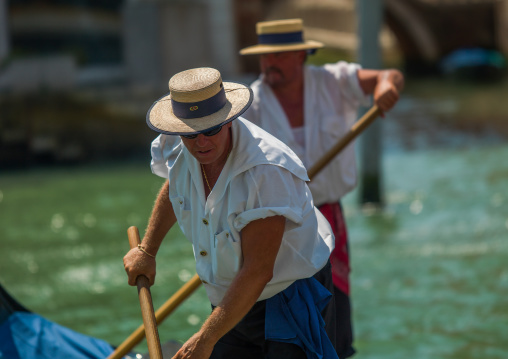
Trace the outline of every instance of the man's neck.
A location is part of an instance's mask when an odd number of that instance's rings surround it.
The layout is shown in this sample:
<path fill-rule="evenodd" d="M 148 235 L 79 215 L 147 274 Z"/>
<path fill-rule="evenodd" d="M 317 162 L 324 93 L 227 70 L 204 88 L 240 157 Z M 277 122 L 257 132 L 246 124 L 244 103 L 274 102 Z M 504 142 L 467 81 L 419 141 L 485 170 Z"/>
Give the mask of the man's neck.
<path fill-rule="evenodd" d="M 209 164 L 201 165 L 202 173 L 204 178 L 205 192 L 207 198 L 218 179 L 228 159 L 233 146 L 232 137 L 232 132 L 230 127 L 229 129 L 228 140 L 228 144 L 225 151 L 224 151 L 216 162 Z"/>

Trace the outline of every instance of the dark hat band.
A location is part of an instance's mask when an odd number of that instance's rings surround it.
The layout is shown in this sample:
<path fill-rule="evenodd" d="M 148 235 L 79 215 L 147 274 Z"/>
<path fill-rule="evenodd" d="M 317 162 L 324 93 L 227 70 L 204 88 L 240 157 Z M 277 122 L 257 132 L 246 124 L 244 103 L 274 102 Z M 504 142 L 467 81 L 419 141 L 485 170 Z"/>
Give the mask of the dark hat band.
<path fill-rule="evenodd" d="M 223 108 L 226 104 L 227 100 L 223 86 L 221 84 L 221 88 L 219 92 L 213 96 L 207 99 L 197 102 L 179 102 L 171 99 L 173 111 L 174 115 L 180 118 L 187 119 L 204 117 L 212 114 L 217 112 Z"/>
<path fill-rule="evenodd" d="M 302 30 L 297 32 L 287 33 L 282 33 L 262 34 L 258 35 L 258 40 L 259 44 L 274 44 L 295 43 L 299 43 L 303 42 L 303 34 Z"/>

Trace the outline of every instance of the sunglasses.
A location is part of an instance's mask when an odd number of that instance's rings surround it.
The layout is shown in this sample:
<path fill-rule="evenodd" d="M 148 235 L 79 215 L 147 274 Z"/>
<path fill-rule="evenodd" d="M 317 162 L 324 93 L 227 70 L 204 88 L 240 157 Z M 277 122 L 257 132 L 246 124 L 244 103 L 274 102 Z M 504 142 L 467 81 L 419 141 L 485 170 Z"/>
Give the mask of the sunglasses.
<path fill-rule="evenodd" d="M 221 131 L 222 127 L 223 126 L 220 126 L 203 133 L 202 132 L 203 135 L 208 137 L 213 136 L 217 134 Z M 197 138 L 198 134 L 193 134 L 191 135 L 180 135 L 183 137 L 187 139 L 193 139 Z"/>

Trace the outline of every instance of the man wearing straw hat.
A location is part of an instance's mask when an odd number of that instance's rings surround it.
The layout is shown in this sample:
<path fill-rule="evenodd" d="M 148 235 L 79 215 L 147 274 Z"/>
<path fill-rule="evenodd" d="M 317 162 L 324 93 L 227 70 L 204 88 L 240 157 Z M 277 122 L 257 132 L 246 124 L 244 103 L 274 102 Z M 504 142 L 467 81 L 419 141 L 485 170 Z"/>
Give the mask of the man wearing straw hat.
<path fill-rule="evenodd" d="M 256 27 L 259 43 L 241 50 L 241 55 L 260 55 L 261 76 L 251 86 L 254 93 L 254 102 L 243 116 L 276 136 L 290 147 L 308 168 L 313 165 L 350 129 L 356 119 L 358 107 L 369 103 L 367 96 L 373 94 L 375 103 L 382 112 L 390 110 L 397 101 L 404 82 L 402 74 L 397 70 L 375 70 L 363 69 L 357 64 L 340 62 L 319 67 L 304 65 L 307 55 L 322 47 L 322 43 L 303 39 L 303 23 L 300 18 L 274 21 L 259 22 Z M 349 295 L 349 263 L 347 231 L 340 203 L 340 198 L 355 187 L 357 180 L 354 145 L 350 144 L 343 152 L 329 163 L 309 184 L 315 203 L 329 221 L 335 234 L 336 244 L 331 259 L 337 317 L 337 326 L 335 334 L 337 352 L 341 358 L 348 357 L 354 354 Z M 335 336 L 329 330 L 330 337 Z"/>
<path fill-rule="evenodd" d="M 330 226 L 322 214 L 313 206 L 306 170 L 299 158 L 283 143 L 265 131 L 240 117 L 252 102 L 252 91 L 246 86 L 231 82 L 223 82 L 218 71 L 210 68 L 199 68 L 180 72 L 169 80 L 170 93 L 157 100 L 148 111 L 147 120 L 149 127 L 162 134 L 152 142 L 152 172 L 167 179 L 159 192 L 141 245 L 129 251 L 124 258 L 129 284 L 134 286 L 137 277 L 144 274 L 153 285 L 155 277 L 155 257 L 165 235 L 176 221 L 193 246 L 197 272 L 214 309 L 199 331 L 186 342 L 174 358 L 338 358 L 325 330 L 322 315 L 327 307 L 333 288 L 329 258 L 334 241 Z"/>

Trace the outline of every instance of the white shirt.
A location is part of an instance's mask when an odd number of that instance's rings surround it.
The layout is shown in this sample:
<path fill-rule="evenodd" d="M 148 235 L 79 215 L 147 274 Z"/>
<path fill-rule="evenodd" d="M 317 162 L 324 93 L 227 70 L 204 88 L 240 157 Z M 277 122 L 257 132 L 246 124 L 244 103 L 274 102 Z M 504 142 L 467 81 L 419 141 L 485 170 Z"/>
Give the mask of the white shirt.
<path fill-rule="evenodd" d="M 196 270 L 202 281 L 212 304 L 216 305 L 220 302 L 239 270 L 242 262 L 241 241 L 241 230 L 251 221 L 277 215 L 287 217 L 281 246 L 276 259 L 273 278 L 266 286 L 258 300 L 264 300 L 285 289 L 298 279 L 311 277 L 325 265 L 334 246 L 333 234 L 327 221 L 313 205 L 312 196 L 306 182 L 308 178 L 304 166 L 295 154 L 284 144 L 260 128 L 241 118 L 232 122 L 233 145 L 232 150 L 218 180 L 207 198 L 205 196 L 200 164 L 188 151 L 180 140 L 176 141 L 174 136 L 161 135 L 152 142 L 152 172 L 169 180 L 169 195 L 178 223 L 186 237 L 192 242 L 196 261 Z"/>
<path fill-rule="evenodd" d="M 302 148 L 306 147 L 305 146 L 305 131 L 304 126 L 299 126 L 301 127 L 293 127 L 292 130 L 294 138 L 297 144 Z"/>
<path fill-rule="evenodd" d="M 305 135 L 304 140 L 305 146 L 301 146 L 296 140 L 286 115 L 270 87 L 262 82 L 262 76 L 251 85 L 254 93 L 254 101 L 248 110 L 244 113 L 244 117 L 274 135 L 289 146 L 302 160 L 307 169 L 312 166 L 347 133 L 356 120 L 358 107 L 362 105 L 369 106 L 369 97 L 364 94 L 360 86 L 357 76 L 357 70 L 361 68 L 358 64 L 351 64 L 342 61 L 334 64 L 328 64 L 321 67 L 311 66 L 305 66 L 304 73 L 304 124 Z M 316 205 L 338 201 L 343 196 L 354 188 L 357 182 L 357 175 L 354 145 L 352 142 L 317 175 L 313 178 L 309 185 Z"/>

